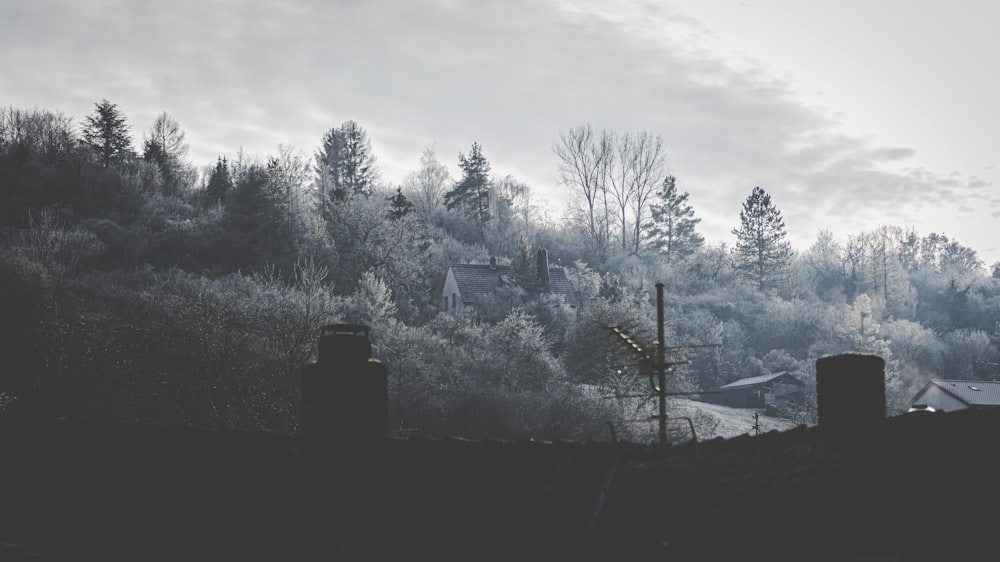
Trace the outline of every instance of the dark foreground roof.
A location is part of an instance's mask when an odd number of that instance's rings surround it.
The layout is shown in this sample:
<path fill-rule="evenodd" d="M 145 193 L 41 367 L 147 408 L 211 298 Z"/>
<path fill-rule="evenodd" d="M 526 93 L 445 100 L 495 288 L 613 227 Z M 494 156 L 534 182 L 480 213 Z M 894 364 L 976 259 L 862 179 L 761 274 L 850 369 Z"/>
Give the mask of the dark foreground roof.
<path fill-rule="evenodd" d="M 336 514 L 344 499 L 335 493 L 345 466 L 361 460 L 323 437 L 297 439 L 283 436 L 0 417 L 0 560 L 871 560 L 969 559 L 980 552 L 994 552 L 1000 490 L 993 482 L 1000 471 L 1000 409 L 910 414 L 886 420 L 862 432 L 840 433 L 814 426 L 667 448 L 599 443 L 492 442 L 451 439 L 390 439 L 385 442 L 384 498 L 384 525 L 379 525 L 378 543 L 356 551 L 343 550 L 352 513 L 339 520 Z"/>
<path fill-rule="evenodd" d="M 302 439 L 273 435 L 0 417 L 0 560 L 283 560 L 560 560 L 577 551 L 584 537 L 596 495 L 618 449 L 609 444 L 472 441 L 457 439 L 388 439 L 385 447 L 384 523 L 375 542 L 355 547 L 357 557 L 343 553 L 344 545 L 354 538 L 342 532 L 353 516 L 337 520 L 340 498 L 336 491 L 343 465 L 357 464 L 358 458 L 321 436 Z"/>
<path fill-rule="evenodd" d="M 932 413 L 916 413 L 890 418 L 862 432 L 843 434 L 815 426 L 675 447 L 660 457 L 633 458 L 621 464 L 610 506 L 590 552 L 593 560 L 607 560 L 628 543 L 632 560 L 968 560 L 995 556 L 1000 488 L 994 484 L 1000 467 L 1000 409 Z"/>

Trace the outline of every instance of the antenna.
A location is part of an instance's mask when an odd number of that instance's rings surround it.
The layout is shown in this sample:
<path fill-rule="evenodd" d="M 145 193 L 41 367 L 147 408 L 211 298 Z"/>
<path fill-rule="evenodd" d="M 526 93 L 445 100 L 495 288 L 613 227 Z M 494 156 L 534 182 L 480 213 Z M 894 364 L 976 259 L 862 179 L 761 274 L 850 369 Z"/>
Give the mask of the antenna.
<path fill-rule="evenodd" d="M 687 349 L 714 347 L 720 347 L 722 344 L 696 344 L 666 347 L 665 343 L 663 291 L 664 283 L 657 283 L 657 342 L 654 346 L 645 345 L 621 326 L 605 326 L 615 339 L 621 342 L 637 360 L 639 375 L 648 375 L 653 393 L 658 399 L 658 415 L 653 417 L 658 420 L 658 432 L 660 445 L 664 447 L 667 443 L 666 422 L 666 397 L 696 393 L 667 393 L 665 381 L 667 371 L 678 365 L 689 364 L 688 360 L 676 361 L 666 361 L 665 357 L 666 353 Z M 657 378 L 654 383 L 654 372 Z"/>

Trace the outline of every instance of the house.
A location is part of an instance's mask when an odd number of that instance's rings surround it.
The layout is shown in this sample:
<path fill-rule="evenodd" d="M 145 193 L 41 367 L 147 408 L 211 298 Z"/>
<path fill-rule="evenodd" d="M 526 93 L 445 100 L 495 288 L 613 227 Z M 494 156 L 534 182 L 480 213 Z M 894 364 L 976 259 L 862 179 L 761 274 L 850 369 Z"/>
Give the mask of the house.
<path fill-rule="evenodd" d="M 911 407 L 918 408 L 931 408 L 937 411 L 950 411 L 968 408 L 975 408 L 1000 406 L 1000 382 L 990 381 L 944 380 L 932 379 L 917 393 L 911 401 Z"/>
<path fill-rule="evenodd" d="M 803 382 L 788 372 L 776 373 L 741 379 L 718 388 L 701 396 L 702 401 L 738 408 L 774 408 L 779 401 L 791 399 L 801 396 L 802 390 L 805 386 Z"/>
<path fill-rule="evenodd" d="M 490 258 L 490 264 L 454 264 L 449 267 L 442 293 L 441 309 L 453 314 L 471 313 L 484 305 L 489 298 L 499 295 L 504 288 L 527 293 L 561 295 L 568 304 L 574 305 L 576 301 L 564 268 L 548 266 L 547 251 L 539 248 L 534 275 L 521 271 L 510 265 L 498 265 L 495 257 Z M 539 271 L 546 272 L 540 276 Z"/>

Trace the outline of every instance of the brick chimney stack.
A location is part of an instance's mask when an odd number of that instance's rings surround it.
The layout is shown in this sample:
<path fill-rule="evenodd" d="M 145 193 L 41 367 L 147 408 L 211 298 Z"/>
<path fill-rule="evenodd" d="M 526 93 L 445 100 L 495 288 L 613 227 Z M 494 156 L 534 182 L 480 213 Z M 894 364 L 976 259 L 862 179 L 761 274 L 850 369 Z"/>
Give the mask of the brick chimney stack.
<path fill-rule="evenodd" d="M 886 418 L 885 360 L 875 354 L 846 353 L 838 355 L 821 357 L 816 361 L 818 423 L 821 430 L 835 436 L 857 437 L 876 427 Z"/>
<path fill-rule="evenodd" d="M 367 325 L 333 324 L 320 327 L 318 346 L 318 361 L 303 367 L 301 383 L 301 417 L 300 446 L 306 473 L 321 505 L 325 506 L 321 517 L 340 550 L 371 552 L 383 542 L 386 523 L 387 498 L 386 494 L 388 418 L 387 404 L 388 367 L 371 357 L 372 349 Z"/>

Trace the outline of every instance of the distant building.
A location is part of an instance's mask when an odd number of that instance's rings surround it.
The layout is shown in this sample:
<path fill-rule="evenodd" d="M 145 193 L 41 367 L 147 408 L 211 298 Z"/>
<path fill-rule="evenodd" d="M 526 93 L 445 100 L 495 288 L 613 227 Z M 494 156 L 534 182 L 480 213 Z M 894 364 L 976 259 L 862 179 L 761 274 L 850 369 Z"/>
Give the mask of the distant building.
<path fill-rule="evenodd" d="M 736 408 L 756 408 L 767 409 L 774 408 L 780 401 L 793 399 L 801 396 L 804 383 L 788 372 L 776 373 L 742 379 L 717 388 L 712 391 L 701 396 L 702 401 L 713 403 Z"/>
<path fill-rule="evenodd" d="M 454 264 L 449 267 L 442 293 L 442 309 L 452 314 L 472 313 L 492 296 L 496 295 L 504 288 L 520 289 L 529 294 L 561 294 L 566 302 L 574 306 L 575 301 L 570 283 L 563 268 L 548 266 L 547 254 L 544 249 L 540 249 L 534 276 L 508 265 L 498 265 L 495 258 L 491 258 L 490 264 Z M 547 271 L 547 275 L 539 275 L 537 271 Z"/>
<path fill-rule="evenodd" d="M 911 401 L 911 407 L 918 406 L 928 407 L 941 411 L 950 411 L 963 409 L 1000 406 L 1000 382 L 987 381 L 947 380 L 931 379 L 914 397 Z"/>

